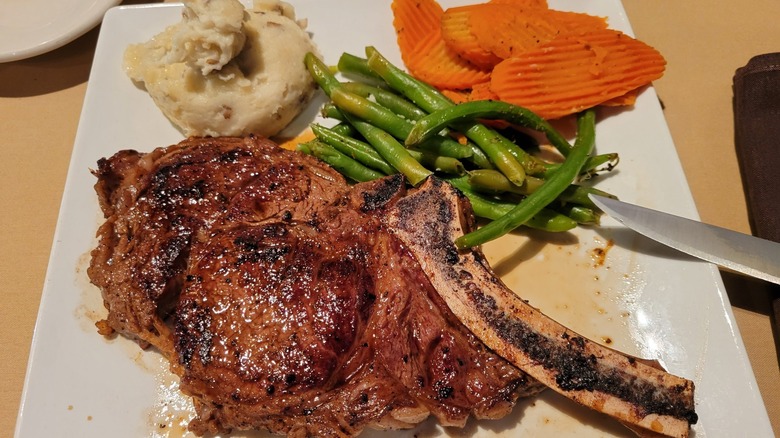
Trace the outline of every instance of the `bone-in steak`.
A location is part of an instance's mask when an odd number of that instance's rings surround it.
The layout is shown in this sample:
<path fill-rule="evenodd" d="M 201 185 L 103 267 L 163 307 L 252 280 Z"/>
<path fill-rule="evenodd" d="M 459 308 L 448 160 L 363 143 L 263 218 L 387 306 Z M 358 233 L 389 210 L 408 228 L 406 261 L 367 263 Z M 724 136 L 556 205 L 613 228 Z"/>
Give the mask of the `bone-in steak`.
<path fill-rule="evenodd" d="M 442 424 L 462 426 L 469 416 L 494 419 L 508 413 L 518 397 L 538 392 L 542 386 L 483 345 L 448 309 L 408 248 L 386 228 L 383 216 L 406 192 L 400 175 L 350 187 L 338 173 L 311 157 L 279 148 L 267 140 L 252 138 L 196 138 L 146 154 L 126 150 L 98 163 L 96 188 L 106 220 L 98 232 L 99 241 L 88 272 L 92 282 L 101 288 L 109 315 L 98 325 L 102 334 L 116 332 L 160 349 L 181 379 L 181 389 L 193 397 L 198 415 L 189 427 L 198 434 L 244 429 L 265 429 L 294 436 L 354 436 L 366 427 L 411 427 L 432 413 Z"/>

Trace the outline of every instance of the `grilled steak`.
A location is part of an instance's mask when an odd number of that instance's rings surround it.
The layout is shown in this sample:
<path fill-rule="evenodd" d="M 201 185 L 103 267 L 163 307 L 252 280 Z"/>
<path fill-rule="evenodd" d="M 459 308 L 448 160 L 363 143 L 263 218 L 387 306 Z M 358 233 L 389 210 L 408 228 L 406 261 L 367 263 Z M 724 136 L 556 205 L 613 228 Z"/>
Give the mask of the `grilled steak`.
<path fill-rule="evenodd" d="M 193 397 L 198 415 L 189 427 L 198 434 L 262 428 L 295 436 L 353 436 L 366 427 L 390 428 L 409 427 L 432 414 L 444 425 L 463 426 L 469 416 L 494 419 L 508 413 L 518 397 L 537 393 L 543 386 L 489 349 L 460 322 L 444 303 L 408 246 L 387 228 L 385 217 L 406 194 L 404 181 L 400 175 L 351 187 L 334 170 L 310 157 L 281 149 L 267 140 L 253 138 L 196 138 L 146 154 L 126 150 L 98 163 L 96 189 L 105 217 L 88 273 L 93 283 L 101 288 L 109 317 L 98 325 L 102 334 L 118 333 L 157 348 L 170 359 L 172 370 L 181 376 L 181 389 Z"/>
<path fill-rule="evenodd" d="M 101 288 L 109 314 L 101 329 L 106 333 L 115 330 L 124 335 L 155 346 L 166 354 L 172 353 L 171 334 L 168 326 L 163 322 L 177 299 L 192 242 L 207 238 L 208 231 L 234 221 L 260 221 L 283 213 L 298 220 L 306 220 L 317 214 L 317 208 L 330 204 L 347 189 L 344 179 L 336 172 L 308 156 L 296 156 L 295 161 L 284 151 L 267 142 L 257 139 L 221 138 L 217 139 L 192 139 L 168 148 L 161 148 L 147 154 L 130 151 L 122 151 L 98 162 L 96 192 L 106 220 L 98 232 L 99 244 L 92 254 L 92 261 L 88 273 L 92 282 Z"/>

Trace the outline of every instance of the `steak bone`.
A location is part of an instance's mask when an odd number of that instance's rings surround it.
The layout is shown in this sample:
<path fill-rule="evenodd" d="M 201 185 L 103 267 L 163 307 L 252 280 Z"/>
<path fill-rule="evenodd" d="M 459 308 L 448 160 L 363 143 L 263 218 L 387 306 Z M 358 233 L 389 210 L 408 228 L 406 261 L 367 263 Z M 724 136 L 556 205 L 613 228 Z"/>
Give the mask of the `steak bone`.
<path fill-rule="evenodd" d="M 438 293 L 457 317 L 490 348 L 522 370 L 557 392 L 583 405 L 613 417 L 635 430 L 639 429 L 651 435 L 686 437 L 692 424 L 697 421 L 693 400 L 694 386 L 692 381 L 672 375 L 641 360 L 623 354 L 587 339 L 551 319 L 519 297 L 495 275 L 479 249 L 457 250 L 454 240 L 475 227 L 469 201 L 456 189 L 444 181 L 431 177 L 419 189 L 405 197 L 388 210 L 384 220 L 388 226 L 415 256 Z"/>

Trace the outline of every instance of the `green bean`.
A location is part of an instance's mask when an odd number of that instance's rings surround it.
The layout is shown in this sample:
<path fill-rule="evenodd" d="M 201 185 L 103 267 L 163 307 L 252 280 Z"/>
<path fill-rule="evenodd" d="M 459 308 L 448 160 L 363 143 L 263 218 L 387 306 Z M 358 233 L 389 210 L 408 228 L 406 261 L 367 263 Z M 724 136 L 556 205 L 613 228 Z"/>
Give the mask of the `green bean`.
<path fill-rule="evenodd" d="M 454 104 L 452 101 L 430 85 L 418 80 L 392 64 L 373 47 L 367 47 L 366 50 L 368 67 L 379 76 L 393 89 L 404 95 L 425 111 L 429 113 L 445 108 Z"/>
<path fill-rule="evenodd" d="M 547 164 L 527 152 L 502 134 L 480 123 L 472 123 L 455 125 L 456 129 L 465 129 L 466 135 L 475 142 L 480 143 L 493 143 L 498 145 L 512 155 L 528 174 L 533 175 L 543 175 L 548 169 Z"/>
<path fill-rule="evenodd" d="M 458 159 L 450 157 L 437 155 L 433 153 L 426 151 L 407 149 L 410 155 L 427 168 L 432 169 L 437 172 L 447 173 L 448 174 L 461 175 L 465 173 L 465 168 L 461 162 Z"/>
<path fill-rule="evenodd" d="M 305 57 L 305 63 L 311 75 L 321 88 L 333 101 L 340 110 L 350 112 L 400 139 L 405 139 L 412 126 L 410 122 L 398 116 L 391 111 L 377 104 L 359 96 L 341 89 L 341 84 L 330 71 L 324 63 L 311 53 L 307 53 Z M 419 147 L 428 149 L 440 155 L 451 156 L 455 158 L 465 158 L 472 155 L 471 148 L 446 138 L 437 136 L 432 138 L 430 142 L 426 142 Z"/>
<path fill-rule="evenodd" d="M 600 222 L 600 217 L 593 209 L 578 205 L 567 205 L 556 208 L 557 211 L 571 218 L 579 224 L 586 225 L 598 225 Z"/>
<path fill-rule="evenodd" d="M 505 143 L 506 139 L 496 132 L 479 123 L 475 123 L 470 126 L 465 127 L 464 134 L 470 139 L 475 142 L 495 166 L 513 183 L 517 185 L 521 185 L 526 177 L 525 167 L 521 164 L 509 150 Z M 409 134 L 406 139 L 407 148 L 415 145 L 420 142 L 409 142 Z M 416 124 L 430 116 L 428 116 L 416 122 L 410 134 L 416 131 Z"/>
<path fill-rule="evenodd" d="M 591 156 L 583 167 L 583 173 L 590 175 L 594 175 L 601 171 L 611 171 L 619 164 L 619 155 L 616 153 L 609 153 Z"/>
<path fill-rule="evenodd" d="M 346 91 L 342 88 L 337 87 L 332 89 L 330 96 L 334 104 L 343 112 L 347 112 L 382 129 L 402 141 L 404 140 L 413 127 L 412 123 L 404 119 L 383 106 L 355 94 Z M 472 155 L 472 151 L 470 147 L 461 144 L 451 139 L 439 136 L 430 136 L 426 141 L 419 144 L 418 148 L 425 149 L 440 155 L 449 156 L 455 158 L 466 158 Z"/>
<path fill-rule="evenodd" d="M 325 93 L 328 97 L 334 89 L 339 87 L 340 83 L 330 70 L 318 57 L 309 51 L 304 58 L 304 62 L 310 74 L 315 81 Z"/>
<path fill-rule="evenodd" d="M 371 101 L 356 94 L 347 91 L 342 87 L 337 87 L 332 90 L 329 96 L 335 105 L 343 112 L 347 112 L 384 130 L 398 139 L 404 139 L 412 129 L 412 124 L 383 106 Z"/>
<path fill-rule="evenodd" d="M 312 130 L 319 139 L 335 148 L 346 155 L 350 156 L 365 165 L 387 174 L 397 173 L 372 146 L 352 137 L 350 132 L 356 129 L 348 123 L 342 123 L 331 129 L 315 124 L 310 125 Z M 461 174 L 465 171 L 462 164 L 456 158 L 438 156 L 427 151 L 408 150 L 409 154 L 421 164 L 430 166 L 435 170 L 447 173 Z"/>
<path fill-rule="evenodd" d="M 510 126 L 505 128 L 495 128 L 495 130 L 505 137 L 511 142 L 524 150 L 539 149 L 540 144 L 537 138 L 533 135 L 523 130 L 518 129 L 517 127 Z"/>
<path fill-rule="evenodd" d="M 383 177 L 384 175 L 378 172 L 368 168 L 327 144 L 318 140 L 313 140 L 298 145 L 298 150 L 315 156 L 328 164 L 345 176 L 355 181 L 361 182 L 368 181 Z"/>
<path fill-rule="evenodd" d="M 343 114 L 340 109 L 339 109 L 331 102 L 326 102 L 323 106 L 320 112 L 322 116 L 326 118 L 330 118 L 344 122 L 345 119 Z"/>
<path fill-rule="evenodd" d="M 391 135 L 379 128 L 367 122 L 357 119 L 356 117 L 345 114 L 346 118 L 377 151 L 383 158 L 397 170 L 404 175 L 411 184 L 415 186 L 427 178 L 432 172 L 424 167 L 410 155 L 408 150 Z"/>
<path fill-rule="evenodd" d="M 476 166 L 482 168 L 495 168 L 486 154 L 476 145 L 470 142 L 467 145 L 471 151 L 469 155 L 457 151 L 460 149 L 448 142 L 443 145 L 424 145 L 424 147 L 435 154 L 467 159 Z M 418 81 L 412 77 L 407 75 L 387 61 L 376 51 L 376 57 L 389 69 L 401 73 L 395 76 L 388 76 L 392 82 L 394 78 L 415 82 L 419 89 L 427 88 L 431 99 L 441 99 L 441 104 L 452 105 L 450 100 L 433 88 L 424 83 Z M 368 68 L 368 61 L 350 54 L 345 54 L 341 56 L 345 60 L 343 64 L 340 61 L 340 68 L 347 72 L 361 74 L 364 68 Z M 424 113 L 431 107 L 421 107 L 417 101 L 425 99 L 425 95 L 418 100 L 412 99 L 422 113 Z M 394 86 L 391 82 L 390 87 L 398 90 L 397 86 L 403 88 L 404 82 L 396 82 Z M 372 75 L 380 77 L 371 69 Z M 374 49 L 368 48 L 367 52 Z"/>
<path fill-rule="evenodd" d="M 581 178 L 589 178 L 603 171 L 612 171 L 619 163 L 619 153 L 606 153 L 589 157 L 581 171 Z M 557 168 L 560 167 L 560 163 L 546 163 L 546 169 L 543 175 L 544 176 L 554 173 Z"/>
<path fill-rule="evenodd" d="M 367 47 L 366 52 L 368 56 L 367 65 L 392 88 L 404 95 L 428 113 L 439 111 L 455 106 L 453 102 L 433 87 L 415 78 L 392 64 L 373 47 Z M 565 157 L 572 147 L 561 134 L 545 121 L 537 116 L 532 118 L 538 131 L 545 133 L 550 141 Z"/>
<path fill-rule="evenodd" d="M 312 124 L 311 128 L 317 138 L 323 142 L 331 146 L 340 152 L 356 160 L 362 164 L 388 175 L 397 173 L 395 169 L 383 159 L 379 153 L 370 145 L 350 137 L 342 135 L 335 131 L 320 125 Z"/>
<path fill-rule="evenodd" d="M 376 74 L 368 65 L 368 60 L 346 53 L 344 53 L 340 59 L 339 65 L 341 70 L 347 73 L 356 74 L 366 76 L 367 72 L 365 70 L 369 68 L 370 76 L 382 80 L 384 79 Z M 479 147 L 472 143 L 467 143 L 472 151 L 471 157 L 455 157 L 458 158 L 467 158 L 476 166 L 482 168 L 494 168 L 489 159 Z M 407 99 L 406 102 L 414 106 L 414 110 L 410 109 L 409 111 L 422 116 L 427 115 L 426 111 Z M 407 119 L 416 120 L 420 118 L 416 116 L 406 115 Z M 438 96 L 452 104 L 446 96 L 440 95 Z M 439 93 L 435 89 L 431 89 L 432 92 Z M 426 86 L 427 84 L 421 83 L 420 86 Z M 395 67 L 388 63 L 391 68 Z"/>
<path fill-rule="evenodd" d="M 455 104 L 431 86 L 415 79 L 391 64 L 372 48 L 367 48 L 368 60 L 345 54 L 338 60 L 341 72 L 382 80 L 409 100 L 383 88 L 358 82 L 339 83 L 328 67 L 313 55 L 307 55 L 306 64 L 312 76 L 333 102 L 323 107 L 323 115 L 345 122 L 331 129 L 316 124 L 311 127 L 319 140 L 300 145 L 301 149 L 320 157 L 349 178 L 358 181 L 378 178 L 385 174 L 402 172 L 413 185 L 417 185 L 434 172 L 464 173 L 463 163 L 449 155 L 467 159 L 479 167 L 467 177 L 449 179 L 470 198 L 476 215 L 494 221 L 476 231 L 460 238 L 455 243 L 460 247 L 477 245 L 494 238 L 492 229 L 504 233 L 520 224 L 550 231 L 564 231 L 573 228 L 578 223 L 595 223 L 599 215 L 586 203 L 591 189 L 572 185 L 566 180 L 573 170 L 590 172 L 604 165 L 613 166 L 617 155 L 591 156 L 593 130 L 594 116 L 590 111 L 578 117 L 578 138 L 574 148 L 546 122 L 527 111 L 514 110 L 507 115 L 502 107 L 476 108 Z M 543 132 L 565 158 L 564 163 L 546 163 L 530 154 L 497 131 L 478 122 L 477 118 L 491 118 L 494 113 L 511 122 Z M 519 204 L 479 194 L 476 189 L 526 196 Z M 459 130 L 471 141 L 463 144 L 440 134 L 449 127 Z M 544 199 L 560 203 L 556 211 L 545 207 Z M 428 125 L 434 116 L 443 117 L 435 129 Z M 457 145 L 456 152 L 444 151 L 443 144 Z M 421 150 L 407 149 L 398 140 L 418 146 Z M 369 144 L 354 138 L 356 130 Z M 543 175 L 547 180 L 526 175 L 526 170 L 533 175 Z M 416 138 L 414 132 L 423 132 L 423 138 Z M 421 120 L 418 125 L 409 120 Z M 495 178 L 485 183 L 485 177 Z"/>
<path fill-rule="evenodd" d="M 545 183 L 544 179 L 533 177 L 527 177 L 525 183 L 521 186 L 517 186 L 513 184 L 502 174 L 493 170 L 481 169 L 477 169 L 469 172 L 469 182 L 475 189 L 484 192 L 497 194 L 506 193 L 510 193 L 524 195 L 528 195 L 536 191 Z M 556 201 L 565 204 L 575 204 L 593 209 L 598 209 L 588 195 L 594 194 L 606 197 L 617 198 L 613 195 L 600 189 L 580 185 L 572 184 L 567 187 L 556 199 Z"/>
<path fill-rule="evenodd" d="M 442 137 L 435 137 L 417 146 L 418 149 L 427 151 L 434 154 L 459 159 L 476 159 L 471 148 L 467 145 L 463 145 L 453 140 Z"/>
<path fill-rule="evenodd" d="M 472 156 L 467 158 L 470 162 L 474 164 L 477 168 L 488 169 L 495 169 L 495 167 L 483 150 L 473 143 L 468 143 L 471 147 L 472 152 Z"/>
<path fill-rule="evenodd" d="M 571 146 L 563 136 L 545 120 L 526 108 L 500 101 L 480 101 L 464 102 L 432 113 L 416 122 L 413 129 L 409 134 L 406 141 L 407 146 L 411 146 L 437 133 L 445 127 L 465 122 L 472 122 L 477 119 L 498 119 L 505 120 L 511 123 L 543 132 L 551 143 L 562 155 L 567 156 L 570 152 Z"/>
<path fill-rule="evenodd" d="M 522 185 L 518 186 L 512 183 L 501 173 L 494 170 L 486 169 L 476 169 L 469 172 L 469 181 L 477 190 L 492 193 L 511 193 L 523 195 L 527 195 L 537 190 L 545 181 L 534 177 L 527 177 Z"/>
<path fill-rule="evenodd" d="M 424 110 L 430 113 L 446 109 L 453 106 L 453 102 L 434 88 L 427 84 L 414 78 L 396 67 L 372 47 L 368 47 L 366 51 L 368 55 L 368 65 L 394 89 L 403 94 Z M 479 123 L 471 123 L 458 127 L 470 140 L 477 144 L 497 168 L 503 172 L 515 184 L 522 184 L 527 170 L 520 161 L 532 164 L 532 159 L 520 160 L 516 159 L 509 150 L 514 144 L 493 130 Z M 534 173 L 540 169 L 528 167 Z M 411 145 L 407 135 L 406 140 L 407 146 Z M 430 115 L 418 121 L 427 119 Z M 412 132 L 417 129 L 416 124 Z M 415 140 L 414 145 L 420 142 Z"/>
<path fill-rule="evenodd" d="M 370 69 L 366 59 L 347 53 L 342 53 L 337 64 L 339 71 L 345 74 L 356 75 L 383 83 L 383 79 Z"/>
<path fill-rule="evenodd" d="M 366 59 L 360 58 L 350 54 L 344 53 L 340 59 L 339 66 L 343 72 L 366 76 L 365 69 L 369 69 L 371 77 L 384 79 L 371 70 Z M 454 157 L 457 158 L 466 158 L 476 166 L 482 168 L 494 168 L 493 164 L 480 148 L 474 144 L 469 142 L 468 145 L 472 151 L 471 157 L 464 156 Z M 425 110 L 414 104 L 413 102 L 407 101 L 413 105 L 416 109 L 411 111 L 423 115 L 427 114 Z M 439 94 L 440 97 L 451 105 L 452 103 L 449 99 L 444 96 Z M 447 153 L 447 156 L 454 156 L 453 152 L 442 151 L 442 153 Z M 421 117 L 413 117 L 407 116 L 408 119 L 416 120 Z M 395 67 L 388 63 L 389 68 L 395 68 Z M 439 92 L 431 88 L 430 92 Z M 419 83 L 423 87 L 428 84 Z"/>
<path fill-rule="evenodd" d="M 389 109 L 395 113 L 409 120 L 417 120 L 428 114 L 406 99 L 394 93 L 381 88 L 358 82 L 346 82 L 341 84 L 345 90 L 365 98 L 373 97 L 377 103 Z"/>
<path fill-rule="evenodd" d="M 336 133 L 346 137 L 350 137 L 354 138 L 355 136 L 360 134 L 348 123 L 343 121 L 330 128 L 330 130 L 336 132 Z"/>
<path fill-rule="evenodd" d="M 447 179 L 450 183 L 461 191 L 470 201 L 475 216 L 492 220 L 496 220 L 510 212 L 517 205 L 514 203 L 499 201 L 488 198 L 474 191 L 465 177 Z M 549 209 L 544 208 L 530 218 L 525 224 L 527 227 L 553 232 L 561 232 L 568 231 L 576 227 L 577 222 L 567 216 Z"/>
<path fill-rule="evenodd" d="M 582 167 L 593 150 L 595 143 L 595 111 L 587 110 L 577 115 L 577 139 L 567 158 L 558 170 L 537 190 L 525 198 L 508 213 L 478 229 L 456 239 L 456 245 L 461 249 L 476 246 L 497 238 L 520 226 L 560 195 L 578 176 Z"/>
<path fill-rule="evenodd" d="M 577 226 L 577 222 L 568 216 L 560 213 L 548 208 L 543 208 L 529 219 L 524 225 L 528 227 L 541 230 L 555 232 L 562 232 L 571 230 Z"/>
<path fill-rule="evenodd" d="M 616 196 L 602 190 L 596 188 L 572 184 L 565 190 L 564 190 L 558 198 L 558 200 L 564 203 L 568 203 L 580 205 L 592 209 L 599 209 L 588 196 L 593 194 L 605 197 L 616 199 Z"/>

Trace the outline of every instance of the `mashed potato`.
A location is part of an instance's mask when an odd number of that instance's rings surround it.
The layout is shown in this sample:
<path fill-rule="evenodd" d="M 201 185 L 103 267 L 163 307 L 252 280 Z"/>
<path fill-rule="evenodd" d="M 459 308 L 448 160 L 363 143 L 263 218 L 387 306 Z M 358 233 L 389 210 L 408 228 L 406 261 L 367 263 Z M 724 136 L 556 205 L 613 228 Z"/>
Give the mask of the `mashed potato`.
<path fill-rule="evenodd" d="M 125 69 L 130 78 L 143 84 L 161 111 L 187 136 L 238 136 L 250 134 L 273 136 L 289 124 L 303 109 L 317 87 L 305 68 L 303 60 L 307 52 L 318 52 L 302 24 L 296 21 L 292 5 L 276 0 L 255 0 L 253 8 L 247 9 L 237 0 L 188 0 L 185 5 L 182 21 L 169 27 L 147 42 L 129 46 L 125 53 Z"/>

